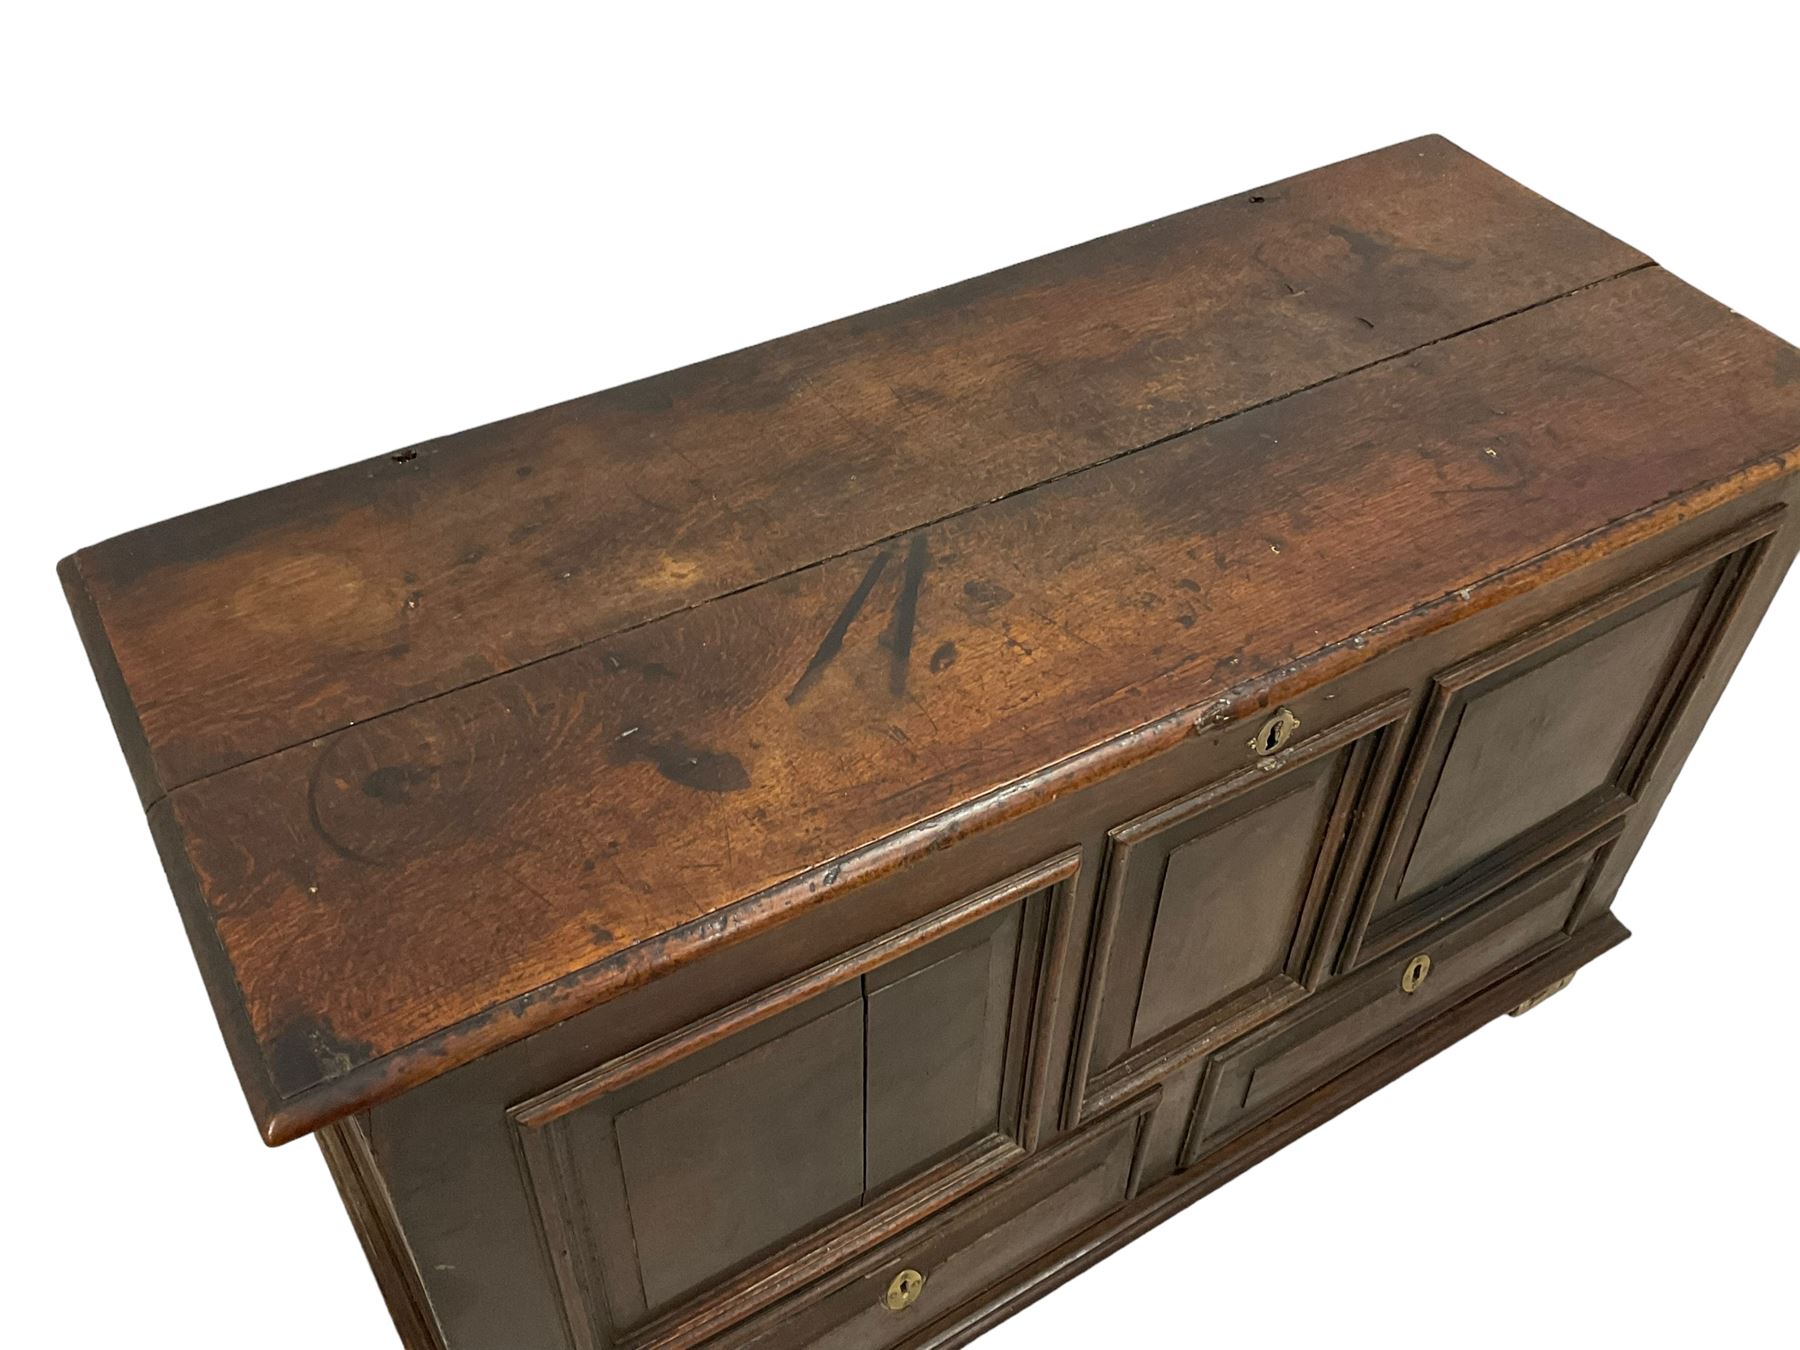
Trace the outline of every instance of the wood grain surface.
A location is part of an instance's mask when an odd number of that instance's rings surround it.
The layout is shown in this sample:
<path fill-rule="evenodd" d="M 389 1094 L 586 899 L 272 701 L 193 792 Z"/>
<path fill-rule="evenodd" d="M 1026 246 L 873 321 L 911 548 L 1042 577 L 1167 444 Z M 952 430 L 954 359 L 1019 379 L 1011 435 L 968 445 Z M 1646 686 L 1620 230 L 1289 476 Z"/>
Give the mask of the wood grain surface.
<path fill-rule="evenodd" d="M 905 531 L 1622 271 L 1646 259 L 1437 138 L 1418 140 L 755 348 L 317 476 L 123 536 L 76 555 L 82 584 L 100 615 L 141 729 L 139 784 L 147 803 L 185 782 Z"/>
<path fill-rule="evenodd" d="M 1399 147 L 806 334 L 145 530 L 76 556 L 62 569 L 255 1113 L 276 1143 L 522 1036 L 1067 786 L 1173 745 L 1199 713 L 1226 717 L 1282 689 L 1305 687 L 1402 642 L 1800 466 L 1800 353 L 1436 138 Z"/>

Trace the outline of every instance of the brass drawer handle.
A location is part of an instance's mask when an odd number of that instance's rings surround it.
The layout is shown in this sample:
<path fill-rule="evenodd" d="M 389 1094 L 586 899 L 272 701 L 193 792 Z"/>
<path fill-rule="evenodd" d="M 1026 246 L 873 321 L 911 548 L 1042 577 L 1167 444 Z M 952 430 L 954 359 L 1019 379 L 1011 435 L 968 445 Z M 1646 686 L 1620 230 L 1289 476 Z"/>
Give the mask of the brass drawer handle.
<path fill-rule="evenodd" d="M 901 1271 L 892 1279 L 885 1294 L 884 1303 L 889 1310 L 897 1312 L 907 1309 L 918 1299 L 924 1287 L 926 1278 L 921 1272 L 910 1268 Z"/>
<path fill-rule="evenodd" d="M 1407 965 L 1401 979 L 1401 989 L 1408 994 L 1416 993 L 1431 971 L 1432 961 L 1428 953 L 1415 956 Z"/>

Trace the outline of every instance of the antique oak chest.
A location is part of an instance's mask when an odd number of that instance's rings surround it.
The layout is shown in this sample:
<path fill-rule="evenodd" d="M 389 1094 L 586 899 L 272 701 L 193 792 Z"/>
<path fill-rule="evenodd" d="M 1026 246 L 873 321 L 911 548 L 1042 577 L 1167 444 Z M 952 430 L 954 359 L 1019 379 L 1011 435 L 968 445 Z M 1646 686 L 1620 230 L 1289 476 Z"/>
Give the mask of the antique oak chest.
<path fill-rule="evenodd" d="M 317 1134 L 407 1347 L 468 1350 L 957 1345 L 1488 1020 L 1533 1001 L 1625 937 L 1612 898 L 1799 541 L 1800 352 L 1439 138 L 1409 142 L 821 328 L 217 506 L 76 553 L 60 572 L 254 1118 L 272 1145 Z"/>

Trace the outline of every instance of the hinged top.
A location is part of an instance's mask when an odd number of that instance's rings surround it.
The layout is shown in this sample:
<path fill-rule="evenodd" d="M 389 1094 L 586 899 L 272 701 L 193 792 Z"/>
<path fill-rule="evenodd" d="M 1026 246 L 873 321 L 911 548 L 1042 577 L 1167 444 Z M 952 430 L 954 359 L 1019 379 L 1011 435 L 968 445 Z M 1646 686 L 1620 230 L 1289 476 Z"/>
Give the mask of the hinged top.
<path fill-rule="evenodd" d="M 1049 787 L 1106 773 L 1174 742 L 1199 708 L 1303 686 L 1631 535 L 1742 494 L 1800 461 L 1800 353 L 1437 137 L 1403 144 L 811 331 L 208 509 L 83 550 L 60 569 L 252 1106 L 267 1139 L 289 1139 L 605 999 L 623 987 L 1022 807 L 1024 779 Z"/>

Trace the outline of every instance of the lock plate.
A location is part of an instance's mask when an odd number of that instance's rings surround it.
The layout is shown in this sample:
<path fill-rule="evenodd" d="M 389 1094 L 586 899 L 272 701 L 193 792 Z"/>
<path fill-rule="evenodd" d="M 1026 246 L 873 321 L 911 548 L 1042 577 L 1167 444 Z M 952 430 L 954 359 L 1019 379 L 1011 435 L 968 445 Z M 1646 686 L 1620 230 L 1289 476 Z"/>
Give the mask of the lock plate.
<path fill-rule="evenodd" d="M 1416 992 L 1428 976 L 1432 965 L 1431 957 L 1427 954 L 1419 954 L 1409 961 L 1402 975 L 1401 987 L 1404 992 L 1410 994 Z"/>
<path fill-rule="evenodd" d="M 1285 746 L 1301 725 L 1299 717 L 1289 708 L 1281 707 L 1261 725 L 1251 743 L 1251 747 L 1260 758 L 1272 755 Z"/>
<path fill-rule="evenodd" d="M 892 1311 L 902 1311 L 912 1306 L 922 1292 L 926 1278 L 921 1272 L 908 1268 L 894 1276 L 887 1289 L 884 1299 L 885 1306 Z"/>

